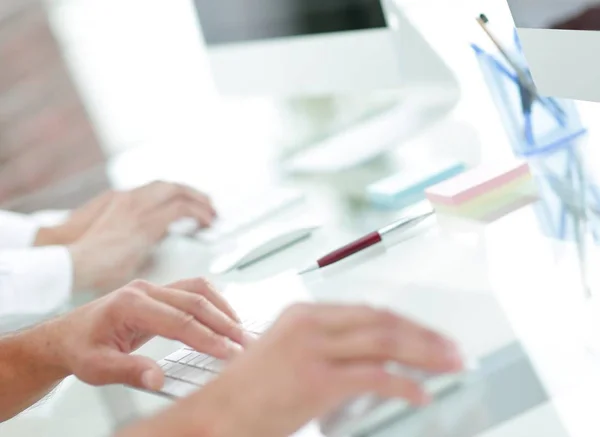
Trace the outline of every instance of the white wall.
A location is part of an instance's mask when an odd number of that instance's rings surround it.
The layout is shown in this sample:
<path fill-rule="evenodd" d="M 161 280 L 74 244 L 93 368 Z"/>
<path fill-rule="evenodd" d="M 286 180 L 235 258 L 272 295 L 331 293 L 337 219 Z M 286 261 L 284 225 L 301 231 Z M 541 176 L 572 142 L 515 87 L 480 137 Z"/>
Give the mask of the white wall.
<path fill-rule="evenodd" d="M 210 76 L 200 35 L 196 28 L 196 17 L 190 0 L 64 0 L 49 2 L 52 21 L 65 50 L 65 54 L 101 137 L 109 153 L 131 145 L 164 140 L 175 141 L 179 138 L 194 138 L 201 126 L 199 122 L 211 111 L 216 95 Z"/>

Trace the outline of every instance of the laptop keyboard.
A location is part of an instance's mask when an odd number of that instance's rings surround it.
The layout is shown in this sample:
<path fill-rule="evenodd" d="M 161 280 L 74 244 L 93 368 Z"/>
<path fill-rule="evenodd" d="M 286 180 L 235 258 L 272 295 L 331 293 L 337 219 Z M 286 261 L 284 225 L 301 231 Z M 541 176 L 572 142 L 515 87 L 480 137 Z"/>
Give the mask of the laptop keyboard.
<path fill-rule="evenodd" d="M 160 393 L 170 397 L 183 397 L 197 390 L 207 384 L 219 374 L 226 366 L 226 362 L 196 351 L 187 347 L 185 347 L 176 351 L 158 362 L 165 374 L 165 383 Z M 258 321 L 253 321 L 244 321 L 242 324 L 247 332 L 258 336 L 265 332 L 272 322 Z"/>

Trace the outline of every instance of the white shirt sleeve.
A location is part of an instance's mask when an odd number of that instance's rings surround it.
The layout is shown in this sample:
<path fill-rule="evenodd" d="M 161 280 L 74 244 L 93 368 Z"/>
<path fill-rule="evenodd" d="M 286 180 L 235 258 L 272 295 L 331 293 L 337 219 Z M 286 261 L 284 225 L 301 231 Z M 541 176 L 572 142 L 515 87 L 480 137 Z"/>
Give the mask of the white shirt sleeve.
<path fill-rule="evenodd" d="M 60 246 L 41 247 L 0 251 L 0 318 L 9 315 L 32 315 L 43 314 L 55 311 L 65 304 L 69 299 L 71 292 L 73 277 L 73 270 L 71 257 L 67 248 Z"/>
<path fill-rule="evenodd" d="M 23 248 L 32 246 L 34 242 L 39 228 L 43 226 L 53 226 L 63 222 L 68 218 L 70 212 L 60 210 L 39 212 L 31 215 L 27 215 L 6 211 L 0 210 L 0 250 L 4 249 Z"/>
<path fill-rule="evenodd" d="M 26 215 L 5 211 L 0 211 L 0 249 L 22 248 L 31 246 L 35 240 L 39 226 L 36 220 Z"/>

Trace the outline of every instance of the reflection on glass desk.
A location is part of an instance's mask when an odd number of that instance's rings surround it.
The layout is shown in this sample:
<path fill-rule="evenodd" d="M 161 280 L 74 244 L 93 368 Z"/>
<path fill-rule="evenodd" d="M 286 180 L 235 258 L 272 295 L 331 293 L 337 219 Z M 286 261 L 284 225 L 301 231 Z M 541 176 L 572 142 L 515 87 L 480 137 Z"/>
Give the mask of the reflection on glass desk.
<path fill-rule="evenodd" d="M 387 424 L 365 431 L 364 435 L 371 435 L 375 437 L 401 436 L 406 437 L 466 437 L 477 436 L 506 422 L 548 401 L 548 396 L 529 360 L 519 344 L 512 344 L 481 360 L 479 369 L 464 386 L 450 392 L 436 400 L 432 405 L 423 410 L 410 412 L 402 417 L 391 417 Z"/>

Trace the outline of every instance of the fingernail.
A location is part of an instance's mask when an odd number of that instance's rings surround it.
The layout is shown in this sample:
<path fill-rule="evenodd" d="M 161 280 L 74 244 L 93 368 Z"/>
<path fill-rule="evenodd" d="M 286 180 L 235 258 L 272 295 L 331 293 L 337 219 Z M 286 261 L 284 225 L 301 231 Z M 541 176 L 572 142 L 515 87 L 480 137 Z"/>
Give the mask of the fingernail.
<path fill-rule="evenodd" d="M 429 405 L 432 401 L 432 396 L 425 392 L 422 392 L 419 397 L 417 401 L 417 402 L 419 406 L 424 406 Z"/>
<path fill-rule="evenodd" d="M 243 350 L 242 346 L 228 339 L 227 338 L 226 343 L 227 351 L 230 359 L 237 356 L 243 352 Z"/>
<path fill-rule="evenodd" d="M 162 376 L 153 370 L 150 369 L 145 371 L 142 375 L 142 384 L 144 388 L 154 391 L 160 390 L 162 387 Z"/>
<path fill-rule="evenodd" d="M 463 355 L 455 345 L 456 344 L 447 341 L 444 352 L 444 358 L 448 365 L 452 367 L 452 370 L 460 370 L 464 367 L 463 360 Z"/>
<path fill-rule="evenodd" d="M 246 346 L 252 343 L 257 340 L 256 339 L 257 337 L 253 334 L 248 332 L 244 332 L 243 335 L 243 345 Z"/>

